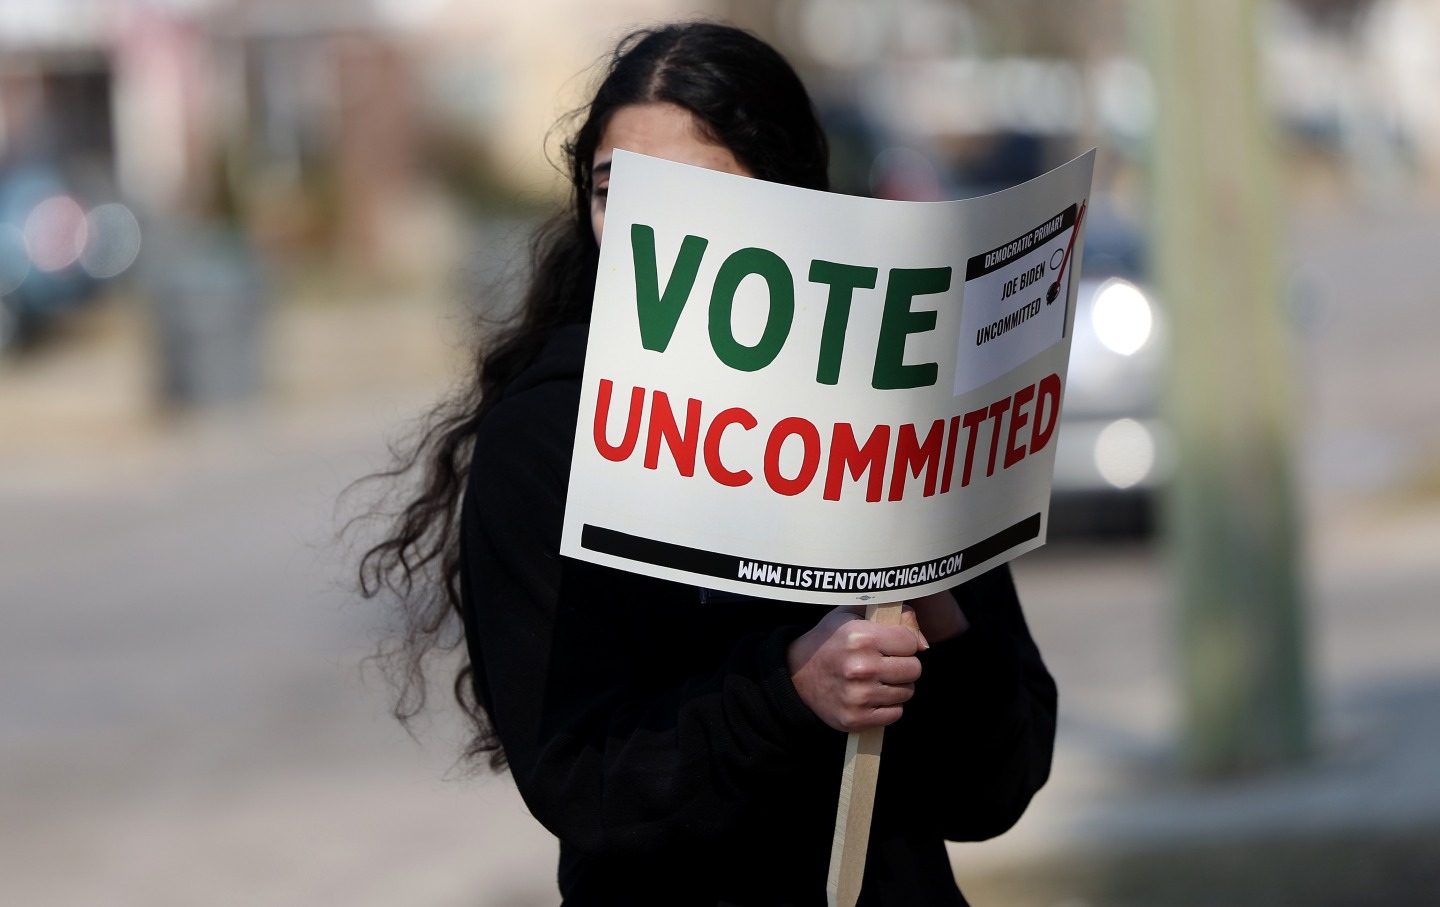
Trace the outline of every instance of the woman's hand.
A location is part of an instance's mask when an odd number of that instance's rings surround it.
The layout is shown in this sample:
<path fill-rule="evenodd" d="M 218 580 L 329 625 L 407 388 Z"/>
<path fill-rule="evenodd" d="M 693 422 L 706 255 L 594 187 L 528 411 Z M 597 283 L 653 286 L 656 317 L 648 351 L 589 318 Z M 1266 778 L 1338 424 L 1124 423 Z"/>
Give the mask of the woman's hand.
<path fill-rule="evenodd" d="M 907 605 L 914 609 L 919 629 L 931 644 L 947 641 L 962 634 L 969 628 L 969 623 L 963 611 L 950 591 L 946 590 L 941 592 L 908 601 Z"/>
<path fill-rule="evenodd" d="M 901 718 L 903 704 L 913 696 L 914 684 L 922 671 L 917 654 L 930 646 L 930 641 L 939 642 L 957 637 L 968 629 L 969 623 L 953 595 L 947 590 L 907 602 L 899 625 L 883 626 L 863 619 L 863 608 L 837 607 L 808 632 L 791 643 L 786 654 L 792 682 L 803 700 L 828 726 L 848 733 L 888 725 Z"/>
<path fill-rule="evenodd" d="M 863 611 L 848 607 L 833 608 L 814 628 L 791 643 L 786 656 L 792 680 L 803 701 L 830 727 L 848 733 L 891 724 L 901 717 L 903 703 L 911 699 L 921 668 L 917 653 L 928 647 L 913 610 L 906 606 L 900 625 L 882 625 L 863 619 Z"/>

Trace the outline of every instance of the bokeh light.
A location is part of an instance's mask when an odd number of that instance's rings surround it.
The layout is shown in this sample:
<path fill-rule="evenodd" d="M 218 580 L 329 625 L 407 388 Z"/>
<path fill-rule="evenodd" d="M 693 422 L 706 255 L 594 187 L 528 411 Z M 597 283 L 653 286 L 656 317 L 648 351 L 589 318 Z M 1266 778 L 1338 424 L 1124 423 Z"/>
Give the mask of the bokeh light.
<path fill-rule="evenodd" d="M 54 196 L 43 201 L 34 208 L 25 221 L 24 238 L 31 262 L 41 271 L 58 271 L 74 263 L 80 256 L 86 243 L 87 229 L 85 212 L 76 200 L 68 196 Z"/>
<path fill-rule="evenodd" d="M 1098 289 L 1092 313 L 1092 323 L 1098 338 L 1107 348 L 1121 355 L 1131 355 L 1140 349 L 1149 338 L 1153 324 L 1150 306 L 1143 292 L 1131 282 L 1116 278 L 1108 281 Z"/>
<path fill-rule="evenodd" d="M 1094 458 L 1096 468 L 1104 479 L 1118 490 L 1136 486 L 1149 476 L 1156 460 L 1156 444 L 1149 430 L 1137 420 L 1126 418 L 1109 423 L 1100 433 L 1095 443 Z"/>
<path fill-rule="evenodd" d="M 79 257 L 79 262 L 86 272 L 97 279 L 113 277 L 123 273 L 135 262 L 141 248 L 141 232 L 138 220 L 128 207 L 118 203 L 97 206 L 86 217 L 86 244 Z"/>

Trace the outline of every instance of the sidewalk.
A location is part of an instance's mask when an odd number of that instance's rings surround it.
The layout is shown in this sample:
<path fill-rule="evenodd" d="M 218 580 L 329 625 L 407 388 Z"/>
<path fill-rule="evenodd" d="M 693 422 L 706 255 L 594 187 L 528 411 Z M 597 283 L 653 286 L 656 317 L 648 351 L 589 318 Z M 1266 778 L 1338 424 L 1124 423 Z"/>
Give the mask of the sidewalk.
<path fill-rule="evenodd" d="M 1440 904 L 1440 558 L 1440 508 L 1356 506 L 1340 518 L 1311 526 L 1310 625 L 1316 753 L 1310 763 L 1290 771 L 1220 782 L 1190 782 L 1178 771 L 1174 740 L 1178 717 L 1169 663 L 1163 570 L 1152 551 L 1100 552 L 1056 546 L 1016 562 L 1016 575 L 1031 623 L 1061 688 L 1061 720 L 1054 775 L 1017 828 L 996 841 L 952 848 L 959 877 L 977 904 L 1037 905 L 1070 904 Z"/>

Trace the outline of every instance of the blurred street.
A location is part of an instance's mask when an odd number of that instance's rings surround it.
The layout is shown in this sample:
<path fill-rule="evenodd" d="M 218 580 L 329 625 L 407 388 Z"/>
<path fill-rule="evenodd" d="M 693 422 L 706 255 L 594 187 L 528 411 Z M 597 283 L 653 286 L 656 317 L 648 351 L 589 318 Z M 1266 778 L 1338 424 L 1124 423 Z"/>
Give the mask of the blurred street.
<path fill-rule="evenodd" d="M 448 384 L 460 359 L 461 315 L 431 292 L 415 298 L 279 306 L 267 338 L 267 391 L 260 401 L 194 417 L 155 411 L 142 310 L 117 301 L 77 319 L 63 348 L 10 363 L 0 375 L 0 887 L 5 903 L 72 905 L 554 904 L 554 842 L 523 811 L 507 778 L 461 778 L 454 765 L 457 737 L 441 718 L 417 745 L 387 717 L 385 687 L 359 670 L 380 617 L 349 589 L 354 555 L 335 535 L 357 500 L 339 498 L 346 484 L 385 462 L 385 443 Z M 1292 228 L 1293 261 L 1309 288 L 1299 333 L 1314 681 L 1321 751 L 1298 772 L 1200 786 L 1180 780 L 1174 768 L 1175 711 L 1164 565 L 1155 546 L 1061 542 L 1016 562 L 1016 577 L 1036 634 L 1062 689 L 1061 739 L 1052 781 L 1014 832 L 992 842 L 953 849 L 958 875 L 978 904 L 1087 904 L 1085 891 L 1016 888 L 1049 860 L 1226 841 L 1299 840 L 1334 833 L 1400 833 L 1435 847 L 1440 820 L 1440 516 L 1440 400 L 1433 392 L 1440 323 L 1433 287 L 1440 286 L 1440 217 L 1345 210 L 1306 216 Z"/>
<path fill-rule="evenodd" d="M 1440 230 L 1440 5 L 1428 0 L 1091 0 L 1061 5 L 1030 0 L 548 0 L 524 4 L 415 0 L 0 0 L 0 903 L 70 907 L 387 905 L 525 907 L 556 904 L 556 842 L 527 815 L 508 776 L 471 775 L 455 761 L 463 740 L 444 687 L 412 739 L 389 717 L 389 689 L 364 663 L 389 616 L 354 589 L 367 527 L 340 533 L 374 498 L 354 481 L 390 464 L 389 450 L 466 372 L 474 314 L 501 315 L 520 294 L 527 228 L 559 201 L 564 112 L 586 101 L 607 51 L 635 24 L 710 15 L 754 31 L 796 64 L 830 136 L 834 191 L 917 202 L 979 194 L 1023 181 L 1097 147 L 1083 274 L 1141 303 L 1112 318 L 1138 345 L 1108 346 L 1087 431 L 1067 433 L 1103 517 L 1013 564 L 1026 613 L 1061 689 L 1059 740 L 1051 781 L 1016 828 L 994 841 L 952 847 L 956 874 L 975 907 L 1395 907 L 1440 904 Z M 1191 497 L 1250 530 L 1283 528 L 1289 508 L 1261 457 L 1294 440 L 1314 752 L 1301 768 L 1201 782 L 1183 773 L 1178 588 L 1165 538 L 1104 539 L 1101 526 L 1131 525 L 1149 481 L 1223 474 L 1228 480 Z M 1219 564 L 1244 592 L 1293 573 L 1289 547 L 1256 543 L 1177 563 Z M 1158 404 L 1166 373 L 1218 406 L 1216 423 L 1184 422 L 1184 403 Z M 1278 294 L 1295 393 L 1266 377 Z M 1106 472 L 1101 441 L 1116 426 L 1139 430 L 1147 447 L 1118 451 L 1133 474 Z M 1207 154 L 1169 175 L 1197 179 L 1194 195 L 1165 195 L 1166 148 Z M 1203 34 L 1140 13 L 1203 10 L 1225 30 Z M 1227 663 L 1206 675 L 1259 704 L 1264 686 Z M 1211 594 L 1205 604 L 1245 602 L 1249 618 L 1285 595 Z M 1265 231 L 1271 192 L 1284 240 L 1272 256 Z M 1205 138 L 1163 145 L 1172 123 L 1195 125 Z M 1288 665 L 1260 644 L 1250 666 Z M 1227 472 L 1196 462 L 1235 449 Z M 1278 174 L 1257 167 L 1273 138 Z M 1226 268 L 1255 282 L 1206 282 Z M 1189 244 L 1188 272 L 1165 252 Z M 1186 313 L 1220 315 L 1195 331 Z M 1278 640 L 1242 630 L 1227 640 Z"/>

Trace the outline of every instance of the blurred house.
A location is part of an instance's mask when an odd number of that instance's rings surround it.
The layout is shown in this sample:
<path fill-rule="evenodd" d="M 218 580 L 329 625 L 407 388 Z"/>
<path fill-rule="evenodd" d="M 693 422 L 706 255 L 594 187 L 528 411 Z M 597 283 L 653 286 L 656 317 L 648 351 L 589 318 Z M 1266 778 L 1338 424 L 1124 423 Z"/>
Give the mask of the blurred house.
<path fill-rule="evenodd" d="M 633 24 L 717 12 L 715 5 L 655 0 L 571 0 L 530 4 L 454 2 L 445 0 L 125 0 L 0 0 L 0 158 L 14 154 L 41 133 L 67 168 L 84 168 L 149 214 L 242 219 L 275 247 L 333 242 L 359 258 L 384 252 L 387 227 L 427 164 L 432 139 L 460 141 L 472 164 L 488 171 L 472 178 L 501 192 L 549 192 L 555 179 L 540 150 L 552 123 L 581 99 L 588 80 L 579 72 Z"/>
<path fill-rule="evenodd" d="M 627 27 L 696 14 L 730 19 L 773 39 L 794 58 L 834 117 L 842 190 L 899 193 L 975 190 L 1023 179 L 1094 143 L 1104 150 L 1096 185 L 1126 184 L 1143 155 L 1152 102 L 1149 79 L 1128 35 L 1124 0 L 1090 0 L 1061 8 L 1029 0 L 903 0 L 883 5 L 854 0 L 549 0 L 527 4 L 427 0 L 0 0 L 0 163 L 43 154 L 96 200 L 122 199 L 143 216 L 239 221 L 274 256 L 333 249 L 349 260 L 373 261 L 414 251 L 412 207 L 426 182 L 441 181 L 447 197 L 482 207 L 533 207 L 552 198 L 557 182 L 551 126 L 583 99 L 597 63 Z M 1440 115 L 1428 95 L 1440 67 L 1440 11 L 1423 0 L 1293 0 L 1278 4 L 1265 36 L 1275 110 L 1288 135 L 1333 150 L 1369 182 L 1390 177 L 1440 183 Z"/>
<path fill-rule="evenodd" d="M 383 252 L 385 219 L 412 174 L 416 131 L 409 64 L 390 31 L 365 2 L 333 2 L 287 5 L 239 0 L 140 2 L 89 0 L 3 0 L 0 14 L 0 162 L 42 156 L 97 196 L 119 196 L 149 220 L 242 222 L 276 249 L 325 242 L 360 256 Z"/>

